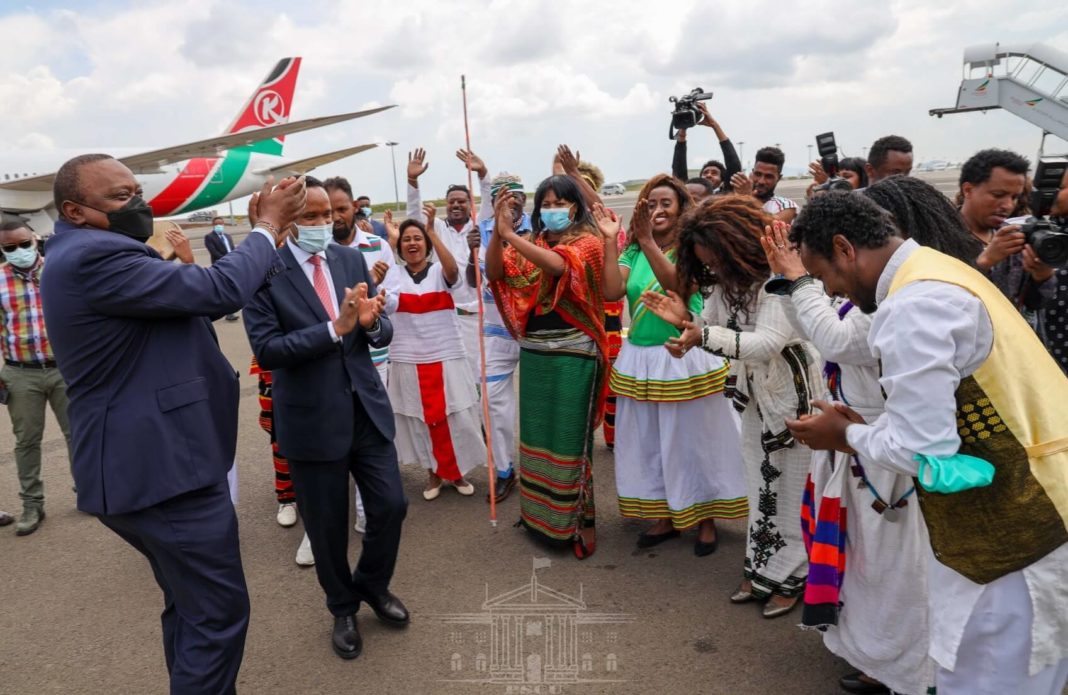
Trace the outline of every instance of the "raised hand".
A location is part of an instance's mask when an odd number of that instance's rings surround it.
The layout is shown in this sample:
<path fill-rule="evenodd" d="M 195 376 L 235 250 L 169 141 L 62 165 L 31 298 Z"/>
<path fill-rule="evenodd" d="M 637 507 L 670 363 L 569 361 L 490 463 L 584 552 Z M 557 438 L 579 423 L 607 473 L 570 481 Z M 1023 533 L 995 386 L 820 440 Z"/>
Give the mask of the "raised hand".
<path fill-rule="evenodd" d="M 482 179 L 486 177 L 488 173 L 488 169 L 483 160 L 474 153 L 468 150 L 460 149 L 456 151 L 456 157 L 474 172 L 478 174 L 479 178 Z"/>
<path fill-rule="evenodd" d="M 576 177 L 580 175 L 578 166 L 580 159 L 578 153 L 572 153 L 568 145 L 559 145 L 557 152 L 557 156 L 565 174 L 569 176 Z"/>
<path fill-rule="evenodd" d="M 507 189 L 502 189 L 497 195 L 494 205 L 494 230 L 504 238 L 510 233 L 514 231 L 514 227 L 515 223 L 513 211 L 515 204 L 516 197 L 514 191 Z"/>
<path fill-rule="evenodd" d="M 706 103 L 702 101 L 696 102 L 696 107 L 703 117 L 699 125 L 715 129 L 719 125 L 712 116 Z"/>
<path fill-rule="evenodd" d="M 638 242 L 652 240 L 651 221 L 651 214 L 648 202 L 645 198 L 640 198 L 635 205 L 630 224 L 630 228 Z"/>
<path fill-rule="evenodd" d="M 829 179 L 828 175 L 824 169 L 821 162 L 816 161 L 809 164 L 809 170 L 813 177 L 815 184 L 820 185 L 824 183 Z"/>
<path fill-rule="evenodd" d="M 683 328 L 683 324 L 692 320 L 689 310 L 679 295 L 673 291 L 669 290 L 666 295 L 657 292 L 649 291 L 643 292 L 641 299 L 648 309 L 663 320 L 678 328 Z"/>
<path fill-rule="evenodd" d="M 282 230 L 295 221 L 305 207 L 306 193 L 303 176 L 298 178 L 290 177 L 284 179 L 276 186 L 272 188 L 272 178 L 268 178 L 259 194 L 256 206 L 257 220 L 271 224 L 278 230 Z"/>
<path fill-rule="evenodd" d="M 748 175 L 742 172 L 737 172 L 731 178 L 731 187 L 733 192 L 740 195 L 752 195 L 753 189 L 752 182 Z"/>
<path fill-rule="evenodd" d="M 595 203 L 592 210 L 592 213 L 598 229 L 604 240 L 605 244 L 612 243 L 616 243 L 620 227 L 618 219 L 612 211 L 605 208 L 603 204 L 599 203 Z"/>
<path fill-rule="evenodd" d="M 426 202 L 423 206 L 423 210 L 426 220 L 426 224 L 428 233 L 432 233 L 435 227 L 436 213 L 436 206 L 431 202 Z"/>
<path fill-rule="evenodd" d="M 788 280 L 792 281 L 808 274 L 801 260 L 797 249 L 790 245 L 788 239 L 789 225 L 776 219 L 771 225 L 765 226 L 765 232 L 760 241 L 769 262 L 772 272 L 783 276 Z"/>
<path fill-rule="evenodd" d="M 169 229 L 165 231 L 165 237 L 172 246 L 179 261 L 184 264 L 190 264 L 194 263 L 194 258 L 192 249 L 188 238 L 180 231 L 176 229 Z"/>
<path fill-rule="evenodd" d="M 426 151 L 422 148 L 418 148 L 413 152 L 409 153 L 407 169 L 407 177 L 409 181 L 417 181 L 420 176 L 428 169 L 429 165 L 426 161 Z"/>

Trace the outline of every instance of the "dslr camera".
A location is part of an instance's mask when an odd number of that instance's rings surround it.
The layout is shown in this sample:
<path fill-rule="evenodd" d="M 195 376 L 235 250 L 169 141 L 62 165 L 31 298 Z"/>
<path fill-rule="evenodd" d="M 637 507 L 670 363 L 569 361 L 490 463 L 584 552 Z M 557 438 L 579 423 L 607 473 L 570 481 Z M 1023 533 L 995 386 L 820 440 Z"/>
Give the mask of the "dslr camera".
<path fill-rule="evenodd" d="M 816 136 L 817 149 L 822 167 L 829 177 L 827 181 L 813 189 L 813 196 L 826 192 L 835 191 L 849 192 L 853 190 L 848 181 L 838 175 L 839 162 L 838 150 L 833 132 L 827 132 Z"/>
<path fill-rule="evenodd" d="M 708 100 L 713 97 L 713 93 L 705 92 L 702 88 L 698 87 L 682 97 L 670 97 L 668 101 L 675 105 L 669 130 L 669 139 L 674 140 L 676 130 L 692 128 L 702 122 L 703 116 L 697 107 L 697 102 Z"/>
<path fill-rule="evenodd" d="M 1056 161 L 1039 161 L 1033 180 L 1034 189 L 1032 193 L 1031 204 L 1033 216 L 1028 218 L 1021 227 L 1027 242 L 1034 250 L 1039 260 L 1051 267 L 1060 268 L 1068 266 L 1068 218 L 1047 218 L 1060 189 L 1068 163 L 1064 160 Z"/>

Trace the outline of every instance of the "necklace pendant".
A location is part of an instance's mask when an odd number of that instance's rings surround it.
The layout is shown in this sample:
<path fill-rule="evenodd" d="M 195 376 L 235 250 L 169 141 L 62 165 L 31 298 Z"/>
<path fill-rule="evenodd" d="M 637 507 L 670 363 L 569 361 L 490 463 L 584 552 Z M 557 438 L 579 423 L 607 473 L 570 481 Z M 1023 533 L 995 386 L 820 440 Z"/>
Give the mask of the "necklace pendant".
<path fill-rule="evenodd" d="M 883 511 L 882 515 L 885 520 L 892 523 L 897 521 L 899 518 L 899 510 L 895 507 L 888 507 Z"/>
<path fill-rule="evenodd" d="M 880 499 L 877 499 L 872 502 L 871 507 L 879 514 L 884 514 L 887 509 L 887 505 Z"/>

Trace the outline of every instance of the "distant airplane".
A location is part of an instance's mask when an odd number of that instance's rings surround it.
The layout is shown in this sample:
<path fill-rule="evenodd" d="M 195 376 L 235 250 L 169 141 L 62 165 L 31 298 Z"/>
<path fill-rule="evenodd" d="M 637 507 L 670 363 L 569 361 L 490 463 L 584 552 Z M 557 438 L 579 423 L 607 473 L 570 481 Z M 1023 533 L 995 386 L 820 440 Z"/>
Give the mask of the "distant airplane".
<path fill-rule="evenodd" d="M 285 135 L 314 129 L 378 113 L 395 105 L 331 116 L 312 118 L 290 123 L 289 118 L 301 57 L 281 59 L 249 99 L 225 133 L 217 137 L 117 158 L 131 169 L 143 186 L 144 195 L 157 217 L 180 215 L 248 195 L 260 189 L 268 176 L 281 177 L 303 174 L 325 164 L 374 148 L 377 144 L 365 144 L 294 161 L 282 158 Z M 52 200 L 52 188 L 55 171 L 64 160 L 79 153 L 50 154 L 53 159 L 44 169 L 50 173 L 38 174 L 39 168 L 16 163 L 6 156 L 0 167 L 0 210 L 3 218 L 14 217 L 24 219 L 40 234 L 49 234 L 58 215 Z M 111 153 L 108 148 L 95 147 L 80 152 L 97 151 Z"/>

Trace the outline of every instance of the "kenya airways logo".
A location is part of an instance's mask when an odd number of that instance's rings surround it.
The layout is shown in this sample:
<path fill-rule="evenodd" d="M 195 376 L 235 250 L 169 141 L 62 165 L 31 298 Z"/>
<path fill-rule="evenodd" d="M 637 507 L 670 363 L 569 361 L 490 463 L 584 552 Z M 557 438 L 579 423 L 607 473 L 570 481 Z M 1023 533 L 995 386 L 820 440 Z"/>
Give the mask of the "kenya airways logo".
<path fill-rule="evenodd" d="M 1027 106 L 1034 108 L 1038 104 L 1043 101 L 1043 98 L 1038 98 L 1034 99 L 1028 100 L 1024 102 Z"/>
<path fill-rule="evenodd" d="M 254 101 L 252 111 L 259 123 L 264 126 L 269 126 L 285 122 L 285 105 L 282 96 L 270 89 L 263 89 L 256 97 Z"/>
<path fill-rule="evenodd" d="M 985 81 L 975 89 L 975 94 L 985 94 L 987 90 L 990 80 L 988 79 Z"/>

